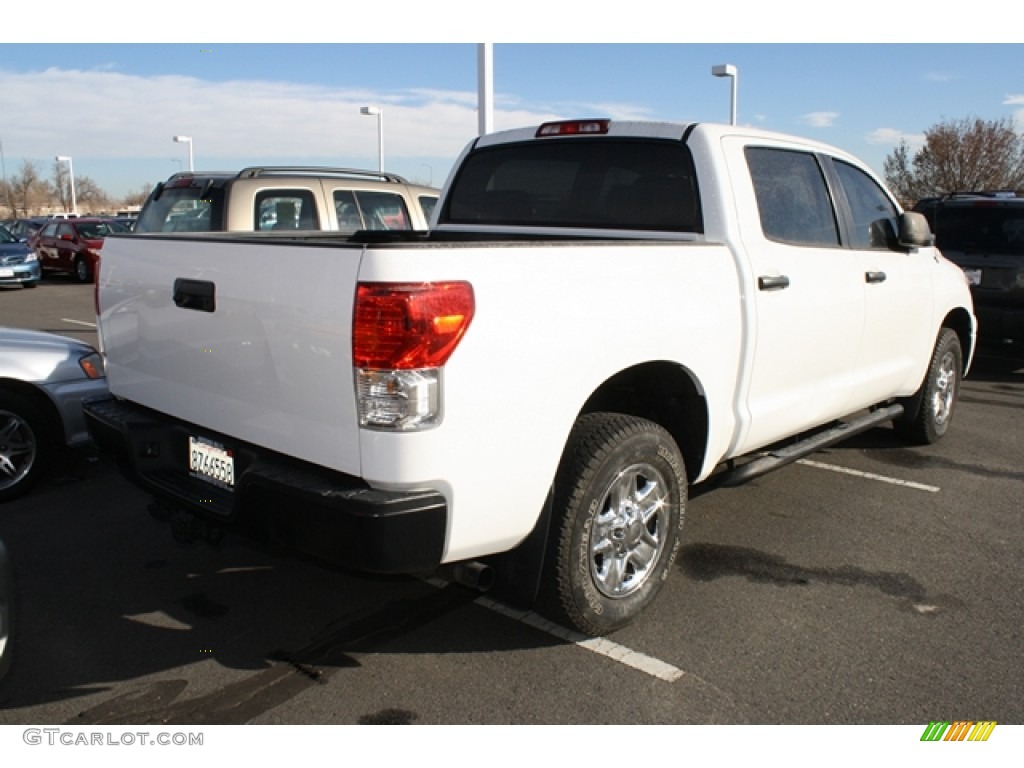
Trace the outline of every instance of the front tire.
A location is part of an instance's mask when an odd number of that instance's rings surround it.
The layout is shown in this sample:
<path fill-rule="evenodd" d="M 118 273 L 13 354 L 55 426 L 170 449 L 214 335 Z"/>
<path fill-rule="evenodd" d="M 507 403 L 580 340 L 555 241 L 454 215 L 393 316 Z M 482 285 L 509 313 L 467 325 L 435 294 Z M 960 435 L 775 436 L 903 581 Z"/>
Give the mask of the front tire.
<path fill-rule="evenodd" d="M 541 612 L 590 636 L 604 635 L 631 623 L 654 599 L 669 575 L 677 554 L 685 507 L 687 483 L 683 458 L 674 440 L 662 427 L 650 421 L 620 414 L 597 413 L 581 416 L 570 435 L 555 481 L 554 519 L 539 603 Z"/>
<path fill-rule="evenodd" d="M 35 484 L 45 471 L 48 458 L 52 449 L 52 441 L 46 420 L 42 414 L 31 402 L 16 394 L 0 391 L 0 502 L 12 500 L 24 494 Z"/>
<path fill-rule="evenodd" d="M 946 433 L 952 420 L 959 392 L 962 373 L 962 351 L 958 335 L 950 328 L 943 328 L 940 333 L 921 390 L 912 397 L 910 402 L 920 402 L 913 416 L 895 421 L 894 427 L 899 435 L 909 442 L 921 445 L 934 444 Z"/>

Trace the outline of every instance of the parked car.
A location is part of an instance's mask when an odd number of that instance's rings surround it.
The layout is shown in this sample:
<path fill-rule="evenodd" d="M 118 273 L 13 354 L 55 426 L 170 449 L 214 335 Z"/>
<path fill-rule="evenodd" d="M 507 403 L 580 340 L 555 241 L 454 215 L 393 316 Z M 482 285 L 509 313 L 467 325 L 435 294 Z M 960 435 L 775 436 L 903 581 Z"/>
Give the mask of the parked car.
<path fill-rule="evenodd" d="M 164 232 L 337 230 L 351 232 L 359 230 L 426 230 L 440 193 L 436 188 L 414 185 L 394 174 L 352 169 L 320 167 L 263 166 L 246 168 L 236 173 L 178 173 L 157 185 L 144 205 L 134 229 L 137 233 Z"/>
<path fill-rule="evenodd" d="M 132 232 L 138 217 L 118 216 L 108 217 L 105 219 L 119 232 Z"/>
<path fill-rule="evenodd" d="M 8 501 L 26 493 L 67 450 L 87 449 L 93 444 L 85 426 L 82 405 L 83 400 L 106 394 L 107 388 L 102 358 L 93 347 L 81 341 L 45 332 L 0 327 L 0 501 Z"/>
<path fill-rule="evenodd" d="M 90 282 L 93 278 L 104 238 L 108 235 L 119 231 L 117 227 L 104 219 L 96 217 L 50 220 L 38 233 L 29 240 L 29 244 L 37 254 L 43 273 L 52 272 L 73 274 L 80 282 Z"/>
<path fill-rule="evenodd" d="M 20 240 L 4 227 L 0 226 L 0 285 L 20 285 L 27 288 L 34 288 L 41 278 L 41 268 L 35 253 L 25 242 Z"/>
<path fill-rule="evenodd" d="M 50 219 L 50 217 L 32 217 L 28 218 L 23 218 L 11 219 L 0 222 L 14 237 L 22 241 L 27 241 L 40 230 Z"/>
<path fill-rule="evenodd" d="M 1024 197 L 1014 192 L 972 192 L 922 199 L 913 208 L 926 216 L 936 237 L 936 245 L 944 255 L 963 269 L 971 289 L 981 338 L 1024 341 Z"/>

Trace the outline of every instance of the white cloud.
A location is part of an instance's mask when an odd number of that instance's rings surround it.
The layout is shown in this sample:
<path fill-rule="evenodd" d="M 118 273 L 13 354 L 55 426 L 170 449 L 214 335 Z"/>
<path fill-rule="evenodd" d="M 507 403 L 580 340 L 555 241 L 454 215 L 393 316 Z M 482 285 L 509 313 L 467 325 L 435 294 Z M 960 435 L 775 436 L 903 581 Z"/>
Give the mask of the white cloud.
<path fill-rule="evenodd" d="M 838 112 L 826 111 L 814 112 L 806 114 L 800 117 L 800 123 L 818 128 L 827 127 L 833 127 L 840 115 Z"/>
<path fill-rule="evenodd" d="M 1005 105 L 1024 105 L 1024 94 L 1008 94 L 1005 98 L 1002 103 Z"/>
<path fill-rule="evenodd" d="M 18 75 L 0 71 L 0 92 L 19 108 L 4 116 L 4 141 L 21 155 L 32 157 L 50 156 L 57 152 L 95 157 L 142 157 L 169 154 L 172 134 L 193 135 L 196 151 L 209 157 L 373 155 L 377 135 L 372 123 L 358 111 L 362 105 L 375 104 L 383 108 L 387 147 L 393 155 L 447 156 L 457 153 L 476 130 L 476 94 L 429 91 L 375 92 L 363 89 L 346 89 L 282 82 L 236 81 L 218 83 L 182 76 L 141 77 L 101 71 L 52 70 Z M 74 119 L 57 118 L 53 105 L 60 105 L 60 114 Z"/>
<path fill-rule="evenodd" d="M 896 146 L 902 141 L 906 141 L 912 151 L 919 149 L 924 146 L 926 136 L 922 133 L 918 134 L 913 134 L 902 131 L 898 129 L 883 127 L 873 130 L 866 138 L 868 143 L 876 145 L 887 145 Z"/>
<path fill-rule="evenodd" d="M 934 82 L 939 83 L 952 81 L 954 77 L 948 73 L 942 72 L 929 72 L 925 74 L 924 79 L 929 82 Z"/>

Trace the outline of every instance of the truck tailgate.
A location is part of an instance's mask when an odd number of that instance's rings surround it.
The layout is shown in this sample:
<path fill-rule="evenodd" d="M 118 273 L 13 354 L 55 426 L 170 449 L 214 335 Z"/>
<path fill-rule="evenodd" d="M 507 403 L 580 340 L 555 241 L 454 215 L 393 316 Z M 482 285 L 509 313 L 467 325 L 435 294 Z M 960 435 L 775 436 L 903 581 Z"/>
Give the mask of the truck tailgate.
<path fill-rule="evenodd" d="M 285 242 L 245 243 L 226 240 L 125 236 L 106 239 L 98 284 L 100 337 L 104 340 L 108 384 L 114 395 L 208 429 L 346 473 L 359 475 L 358 431 L 351 360 L 351 328 L 354 292 L 363 247 L 336 243 L 297 247 Z"/>

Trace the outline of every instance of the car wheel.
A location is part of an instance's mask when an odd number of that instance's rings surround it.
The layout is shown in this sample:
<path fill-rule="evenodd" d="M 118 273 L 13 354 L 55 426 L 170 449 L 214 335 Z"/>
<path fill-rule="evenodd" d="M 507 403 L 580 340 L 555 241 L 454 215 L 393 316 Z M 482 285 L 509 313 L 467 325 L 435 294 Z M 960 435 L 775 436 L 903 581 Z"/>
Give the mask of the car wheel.
<path fill-rule="evenodd" d="M 959 392 L 962 370 L 962 351 L 958 335 L 950 329 L 944 328 L 940 333 L 921 390 L 908 401 L 919 404 L 914 414 L 894 421 L 894 427 L 901 437 L 912 443 L 924 445 L 935 443 L 946 433 L 951 422 Z"/>
<path fill-rule="evenodd" d="M 620 414 L 598 413 L 581 417 L 572 431 L 556 477 L 553 524 L 537 608 L 557 622 L 563 622 L 588 635 L 603 635 L 629 624 L 653 601 L 669 574 L 678 549 L 687 488 L 683 458 L 675 442 L 664 429 L 650 421 Z"/>
<path fill-rule="evenodd" d="M 14 393 L 0 392 L 0 501 L 6 501 L 19 497 L 30 489 L 38 480 L 44 471 L 52 446 L 49 429 L 43 414 L 29 401 Z"/>
<path fill-rule="evenodd" d="M 92 279 L 92 271 L 87 260 L 82 257 L 77 257 L 74 264 L 75 270 L 75 275 L 77 280 L 82 283 L 90 282 Z"/>

